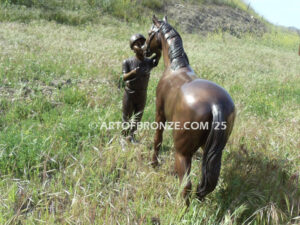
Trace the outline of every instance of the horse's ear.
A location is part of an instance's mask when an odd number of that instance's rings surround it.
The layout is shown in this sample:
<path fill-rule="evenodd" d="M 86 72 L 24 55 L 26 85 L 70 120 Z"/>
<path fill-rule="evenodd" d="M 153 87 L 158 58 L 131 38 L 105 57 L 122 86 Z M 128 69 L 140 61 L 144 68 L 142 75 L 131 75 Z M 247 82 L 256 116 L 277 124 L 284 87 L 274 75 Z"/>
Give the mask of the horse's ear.
<path fill-rule="evenodd" d="M 152 20 L 154 24 L 155 24 L 158 28 L 160 24 L 156 16 L 154 15 L 153 14 Z"/>
<path fill-rule="evenodd" d="M 166 23 L 168 23 L 167 18 L 167 16 L 164 16 L 163 21 Z"/>

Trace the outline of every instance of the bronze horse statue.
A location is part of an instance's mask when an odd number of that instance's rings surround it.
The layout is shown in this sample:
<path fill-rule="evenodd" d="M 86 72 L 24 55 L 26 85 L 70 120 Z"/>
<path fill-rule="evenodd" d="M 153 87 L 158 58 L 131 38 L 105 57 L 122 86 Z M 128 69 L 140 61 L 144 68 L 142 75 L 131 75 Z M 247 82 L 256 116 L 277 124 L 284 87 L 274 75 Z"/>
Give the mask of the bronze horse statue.
<path fill-rule="evenodd" d="M 166 16 L 161 22 L 153 15 L 153 24 L 148 34 L 149 35 L 143 47 L 144 54 L 148 57 L 155 53 L 158 54 L 162 51 L 164 60 L 165 68 L 164 72 L 158 83 L 156 91 L 156 122 L 163 125 L 166 121 L 179 123 L 179 129 L 173 129 L 173 136 L 175 151 L 175 171 L 178 175 L 181 183 L 185 175 L 187 176 L 187 182 L 182 193 L 188 205 L 189 203 L 189 194 L 192 186 L 189 176 L 193 154 L 201 147 L 203 149 L 202 172 L 202 178 L 196 190 L 197 197 L 201 200 L 209 193 L 215 189 L 218 179 L 220 173 L 222 152 L 231 133 L 233 127 L 235 116 L 235 106 L 232 99 L 225 89 L 210 81 L 198 78 L 189 64 L 189 61 L 182 44 L 182 39 L 178 33 L 167 21 Z M 158 165 L 158 155 L 162 143 L 164 127 L 160 125 L 155 134 L 154 143 L 154 151 L 152 159 L 152 166 Z M 206 129 L 185 129 L 189 126 L 184 126 L 184 124 L 195 123 L 210 124 Z"/>

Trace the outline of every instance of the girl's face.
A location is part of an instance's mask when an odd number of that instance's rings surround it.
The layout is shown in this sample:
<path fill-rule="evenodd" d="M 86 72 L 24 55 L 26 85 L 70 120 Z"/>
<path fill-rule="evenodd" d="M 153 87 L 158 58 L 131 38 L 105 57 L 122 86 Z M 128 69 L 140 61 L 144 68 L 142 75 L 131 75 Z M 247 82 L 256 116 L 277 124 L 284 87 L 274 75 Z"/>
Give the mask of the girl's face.
<path fill-rule="evenodd" d="M 133 51 L 137 54 L 143 55 L 143 51 L 142 46 L 144 45 L 145 41 L 142 39 L 140 39 L 136 41 L 133 46 Z"/>

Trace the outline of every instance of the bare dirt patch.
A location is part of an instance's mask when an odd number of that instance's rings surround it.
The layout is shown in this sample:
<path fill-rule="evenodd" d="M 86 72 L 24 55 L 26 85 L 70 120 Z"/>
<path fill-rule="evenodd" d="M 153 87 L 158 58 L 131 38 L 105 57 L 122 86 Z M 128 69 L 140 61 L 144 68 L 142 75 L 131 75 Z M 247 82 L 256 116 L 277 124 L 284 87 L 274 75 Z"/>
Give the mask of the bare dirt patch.
<path fill-rule="evenodd" d="M 165 10 L 168 16 L 177 22 L 180 27 L 187 33 L 200 33 L 205 35 L 211 32 L 229 32 L 232 36 L 240 37 L 244 33 L 254 33 L 259 36 L 260 36 L 267 31 L 265 24 L 258 19 L 253 16 L 249 13 L 238 8 L 234 8 L 229 6 L 212 4 L 199 6 L 197 5 L 188 4 L 184 5 L 180 4 L 174 4 L 174 3 L 167 6 Z"/>

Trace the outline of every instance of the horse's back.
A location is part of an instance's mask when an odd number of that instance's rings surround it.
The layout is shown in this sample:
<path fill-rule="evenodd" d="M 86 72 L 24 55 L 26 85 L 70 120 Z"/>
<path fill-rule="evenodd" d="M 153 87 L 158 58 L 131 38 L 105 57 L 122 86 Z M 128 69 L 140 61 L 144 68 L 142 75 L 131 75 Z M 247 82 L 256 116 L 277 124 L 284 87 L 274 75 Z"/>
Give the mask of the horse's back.
<path fill-rule="evenodd" d="M 193 121 L 198 121 L 211 118 L 213 105 L 217 105 L 226 115 L 228 115 L 234 112 L 235 108 L 232 98 L 225 89 L 213 82 L 203 79 L 198 78 L 190 67 L 186 68 L 183 68 L 177 71 L 168 70 L 164 72 L 170 75 L 163 76 L 158 85 L 157 92 L 157 100 L 164 102 L 163 106 L 166 118 L 169 121 L 174 121 L 183 120 L 192 122 Z"/>

